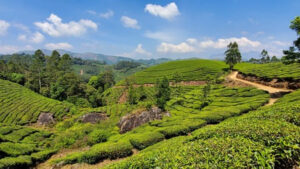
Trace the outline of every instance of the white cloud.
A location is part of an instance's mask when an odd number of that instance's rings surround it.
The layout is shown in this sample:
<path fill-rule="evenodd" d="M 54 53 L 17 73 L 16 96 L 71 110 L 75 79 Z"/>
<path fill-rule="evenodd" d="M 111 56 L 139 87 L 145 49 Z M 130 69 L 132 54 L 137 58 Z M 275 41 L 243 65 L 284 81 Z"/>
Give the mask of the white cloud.
<path fill-rule="evenodd" d="M 169 32 L 152 32 L 148 31 L 143 35 L 148 38 L 157 40 L 162 41 L 168 41 L 166 42 L 174 41 L 174 39 L 175 35 L 173 35 Z"/>
<path fill-rule="evenodd" d="M 219 49 L 222 48 L 226 48 L 229 43 L 232 42 L 237 42 L 240 48 L 241 47 L 252 47 L 254 48 L 259 46 L 262 44 L 258 41 L 254 41 L 250 40 L 249 39 L 245 37 L 237 38 L 233 37 L 233 38 L 222 39 L 222 38 L 217 40 L 217 41 L 208 40 L 199 42 L 199 47 L 202 48 L 215 48 Z"/>
<path fill-rule="evenodd" d="M 22 41 L 27 41 L 31 43 L 39 43 L 43 42 L 45 38 L 44 37 L 40 32 L 37 32 L 33 34 L 32 33 L 31 37 L 27 37 L 29 36 L 24 34 L 20 35 L 19 35 L 18 39 Z"/>
<path fill-rule="evenodd" d="M 63 42 L 61 43 L 49 43 L 45 45 L 46 48 L 50 50 L 61 49 L 65 49 L 65 50 L 73 48 L 73 46 L 68 43 Z"/>
<path fill-rule="evenodd" d="M 111 10 L 109 10 L 105 13 L 101 13 L 99 16 L 103 18 L 107 19 L 113 16 L 114 14 L 115 13 Z"/>
<path fill-rule="evenodd" d="M 185 53 L 194 52 L 195 50 L 195 48 L 189 44 L 185 42 L 183 42 L 179 44 L 175 45 L 177 44 L 166 43 L 164 42 L 160 44 L 157 49 L 158 52 L 167 53 Z"/>
<path fill-rule="evenodd" d="M 24 46 L 20 46 L 6 45 L 0 45 L 0 53 L 3 54 L 10 54 L 26 50 L 33 50 L 33 47 L 29 45 Z"/>
<path fill-rule="evenodd" d="M 5 35 L 7 31 L 10 26 L 10 23 L 9 23 L 4 20 L 0 20 L 0 36 L 3 35 Z"/>
<path fill-rule="evenodd" d="M 181 14 L 180 13 L 177 6 L 174 2 L 172 2 L 165 6 L 158 5 L 154 4 L 147 4 L 145 8 L 145 11 L 150 13 L 151 14 L 155 16 L 158 16 L 162 18 L 170 20 L 176 16 Z"/>
<path fill-rule="evenodd" d="M 201 52 L 210 48 L 213 49 L 225 49 L 230 42 L 236 42 L 238 43 L 240 48 L 250 50 L 255 49 L 261 46 L 261 42 L 257 41 L 252 41 L 245 37 L 238 38 L 232 37 L 233 38 L 222 39 L 218 39 L 214 41 L 212 40 L 208 40 L 200 41 L 194 38 L 190 38 L 188 39 L 184 42 L 177 44 L 168 43 L 164 42 L 159 45 L 157 49 L 158 52 L 167 53 L 186 53 L 197 52 L 197 53 Z"/>
<path fill-rule="evenodd" d="M 67 23 L 63 23 L 61 18 L 54 14 L 51 14 L 47 19 L 47 21 L 43 22 L 35 22 L 35 25 L 39 28 L 44 32 L 51 36 L 57 37 L 64 36 L 79 36 L 86 33 L 88 29 L 98 30 L 97 29 L 98 27 L 96 23 L 90 20 L 88 20 L 82 19 L 77 22 L 75 21 L 71 21 Z"/>
<path fill-rule="evenodd" d="M 140 25 L 139 27 L 138 22 L 136 19 L 131 18 L 127 16 L 123 16 L 122 15 L 121 20 L 125 28 L 126 27 L 136 29 L 140 29 Z"/>
<path fill-rule="evenodd" d="M 30 32 L 30 29 L 26 26 L 22 24 L 16 23 L 12 25 L 14 27 L 26 32 Z"/>
<path fill-rule="evenodd" d="M 280 46 L 289 47 L 287 46 L 293 45 L 289 42 L 285 42 L 281 41 L 276 40 L 278 41 L 272 41 L 273 44 Z"/>
<path fill-rule="evenodd" d="M 144 49 L 143 50 L 142 44 L 138 44 L 137 48 L 134 50 L 134 52 L 140 54 L 144 55 L 151 56 L 152 54 Z"/>
<path fill-rule="evenodd" d="M 87 10 L 88 13 L 92 15 L 96 15 L 98 13 L 95 11 L 91 10 Z"/>
<path fill-rule="evenodd" d="M 131 58 L 140 59 L 145 59 L 150 57 L 151 55 L 152 57 L 152 53 L 149 52 L 142 47 L 142 44 L 138 44 L 136 48 L 131 52 L 130 52 L 119 54 L 118 55 Z"/>

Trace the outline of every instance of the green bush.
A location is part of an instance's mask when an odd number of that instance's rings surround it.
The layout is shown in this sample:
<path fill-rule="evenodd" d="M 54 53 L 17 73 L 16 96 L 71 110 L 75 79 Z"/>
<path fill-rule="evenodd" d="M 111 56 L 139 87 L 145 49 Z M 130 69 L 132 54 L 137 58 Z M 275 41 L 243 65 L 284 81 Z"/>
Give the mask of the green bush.
<path fill-rule="evenodd" d="M 176 142 L 172 141 L 168 144 L 162 144 L 158 147 L 153 147 L 151 151 L 149 149 L 134 156 L 115 164 L 110 165 L 104 168 L 126 169 L 129 168 L 143 168 L 147 169 L 154 168 L 255 168 L 259 166 L 263 168 L 273 168 L 274 157 L 269 149 L 265 148 L 262 144 L 251 141 L 242 137 L 238 137 L 236 138 L 213 138 L 206 140 L 200 140 L 193 142 Z"/>
<path fill-rule="evenodd" d="M 48 159 L 54 154 L 58 151 L 55 149 L 47 149 L 49 150 L 44 150 L 36 153 L 32 153 L 31 155 L 32 161 L 36 162 L 40 162 L 44 161 Z"/>
<path fill-rule="evenodd" d="M 32 165 L 32 161 L 30 156 L 20 156 L 16 157 L 8 157 L 0 159 L 0 168 L 3 169 L 13 169 L 28 168 Z"/>
<path fill-rule="evenodd" d="M 165 127 L 161 128 L 163 129 L 159 129 L 159 133 L 160 132 L 167 138 L 169 138 L 177 136 L 189 134 L 187 133 L 191 131 L 189 127 L 184 125 L 173 125 L 175 126 Z"/>
<path fill-rule="evenodd" d="M 88 144 L 92 145 L 97 143 L 106 142 L 109 136 L 110 136 L 110 132 L 106 130 L 98 129 L 97 129 L 93 131 L 88 135 L 88 142 L 89 142 Z"/>
<path fill-rule="evenodd" d="M 4 142 L 5 143 L 0 143 L 0 151 L 4 152 L 10 156 L 29 155 L 33 152 L 37 151 L 36 146 L 31 144 L 22 144 L 18 143 Z"/>
<path fill-rule="evenodd" d="M 149 132 L 147 133 L 137 134 L 133 135 L 130 139 L 130 143 L 136 148 L 140 150 L 141 150 L 147 147 L 163 140 L 164 139 L 164 135 L 158 132 Z"/>
<path fill-rule="evenodd" d="M 57 163 L 63 161 L 64 164 L 81 163 L 86 163 L 93 164 L 105 159 L 114 159 L 128 156 L 132 154 L 132 146 L 129 142 L 121 141 L 116 143 L 110 142 L 97 144 L 91 147 L 90 150 L 84 152 L 76 153 L 75 153 L 64 158 L 60 159 L 56 161 Z"/>

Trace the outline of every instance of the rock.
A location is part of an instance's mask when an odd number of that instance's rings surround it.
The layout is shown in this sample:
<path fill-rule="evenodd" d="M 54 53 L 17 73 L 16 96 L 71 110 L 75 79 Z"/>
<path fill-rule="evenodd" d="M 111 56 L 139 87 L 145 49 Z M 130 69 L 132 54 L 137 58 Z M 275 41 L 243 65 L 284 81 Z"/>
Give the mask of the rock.
<path fill-rule="evenodd" d="M 39 115 L 37 123 L 40 125 L 49 125 L 55 123 L 53 116 L 53 114 L 48 112 L 41 112 L 43 113 L 39 113 L 41 114 Z"/>
<path fill-rule="evenodd" d="M 93 113 L 89 113 L 84 115 L 79 119 L 84 123 L 98 123 L 99 121 L 106 120 L 108 118 L 106 114 L 107 113 L 91 112 Z"/>
<path fill-rule="evenodd" d="M 122 117 L 118 125 L 120 129 L 120 133 L 125 133 L 133 129 L 134 128 L 139 126 L 145 123 L 155 120 L 160 120 L 162 119 L 164 115 L 170 116 L 170 113 L 164 113 L 160 108 L 156 107 L 153 107 L 149 110 L 145 110 L 131 114 L 127 115 Z"/>

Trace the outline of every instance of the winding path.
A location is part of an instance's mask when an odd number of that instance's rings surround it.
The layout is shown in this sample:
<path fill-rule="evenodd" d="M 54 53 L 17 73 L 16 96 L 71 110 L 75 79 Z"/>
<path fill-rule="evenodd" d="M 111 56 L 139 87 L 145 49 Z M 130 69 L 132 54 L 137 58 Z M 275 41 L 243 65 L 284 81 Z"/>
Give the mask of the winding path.
<path fill-rule="evenodd" d="M 233 71 L 232 73 L 228 75 L 228 78 L 234 81 L 237 81 L 242 83 L 247 84 L 262 90 L 266 91 L 271 94 L 282 92 L 291 92 L 294 90 L 280 88 L 276 88 L 268 86 L 253 82 L 237 78 L 237 76 L 239 72 L 237 71 Z M 279 98 L 270 98 L 269 103 L 268 103 L 264 106 L 268 106 L 274 104 L 277 100 Z"/>

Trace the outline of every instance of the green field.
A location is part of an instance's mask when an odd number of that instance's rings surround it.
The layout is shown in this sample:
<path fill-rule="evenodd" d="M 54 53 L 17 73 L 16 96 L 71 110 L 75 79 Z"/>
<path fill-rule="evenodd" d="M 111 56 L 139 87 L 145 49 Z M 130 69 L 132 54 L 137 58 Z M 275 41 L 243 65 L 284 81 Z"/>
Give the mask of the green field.
<path fill-rule="evenodd" d="M 78 153 L 74 153 L 64 158 L 54 161 L 59 162 L 63 161 L 64 164 L 75 163 L 79 163 L 83 162 L 92 164 L 107 158 L 112 159 L 127 156 L 131 154 L 131 149 L 134 148 L 141 150 L 163 140 L 182 135 L 186 135 L 194 130 L 202 127 L 208 124 L 212 124 L 217 123 L 229 117 L 235 116 L 257 108 L 268 101 L 269 96 L 266 92 L 251 88 L 227 88 L 217 85 L 212 88 L 211 93 L 209 97 L 210 103 L 203 107 L 201 101 L 202 91 L 203 87 L 189 87 L 182 91 L 182 95 L 176 99 L 169 100 L 167 111 L 168 109 L 172 117 L 166 117 L 162 120 L 155 121 L 148 123 L 136 128 L 133 130 L 124 134 L 119 134 L 116 132 L 111 133 L 106 142 L 93 145 L 89 150 Z M 116 117 L 119 115 L 110 114 L 110 117 Z M 107 126 L 106 130 L 110 130 Z M 120 113 L 119 118 L 123 113 Z M 224 110 L 224 104 L 226 107 Z M 99 107 L 97 110 L 101 110 Z M 119 121 L 115 121 L 116 124 Z M 113 127 L 111 130 L 115 130 Z"/>
<path fill-rule="evenodd" d="M 34 165 L 35 163 L 44 161 L 57 151 L 54 149 L 50 149 L 50 145 L 52 140 L 52 134 L 48 132 L 40 130 L 33 129 L 28 127 L 18 126 L 12 125 L 0 124 L 0 164 L 0 168 L 27 168 Z"/>
<path fill-rule="evenodd" d="M 299 164 L 300 158 L 300 112 L 300 91 L 295 92 L 285 96 L 272 106 L 262 108 L 238 117 L 230 118 L 219 124 L 206 126 L 192 132 L 190 136 L 179 137 L 167 140 L 142 150 L 140 153 L 118 163 L 110 165 L 104 168 L 168 168 L 172 167 L 179 168 L 275 168 L 291 168 L 295 165 Z"/>
<path fill-rule="evenodd" d="M 155 83 L 158 78 L 163 78 L 161 77 L 166 76 L 168 79 L 173 80 L 173 77 L 175 73 L 179 73 L 181 82 L 182 81 L 197 81 L 208 80 L 208 78 L 210 78 L 214 79 L 219 76 L 223 74 L 223 69 L 227 68 L 227 67 L 224 62 L 220 61 L 207 60 L 199 59 L 193 59 L 189 60 L 182 60 L 166 62 L 155 66 L 150 67 L 142 71 L 138 72 L 134 74 L 132 79 L 136 82 L 134 83 L 140 84 Z M 119 83 L 119 85 L 123 85 L 124 81 Z"/>
<path fill-rule="evenodd" d="M 69 112 L 67 112 L 65 110 L 72 107 L 72 105 L 68 103 L 64 103 L 59 101 L 47 98 L 36 93 L 18 84 L 3 80 L 0 79 L 0 103 L 1 107 L 0 114 L 0 122 L 10 124 L 24 124 L 36 122 L 40 112 L 49 112 L 53 113 L 56 119 L 60 119 Z"/>
<path fill-rule="evenodd" d="M 280 62 L 276 63 L 259 64 L 245 63 L 240 63 L 235 66 L 235 69 L 247 75 L 256 75 L 254 76 L 270 79 L 278 78 L 281 79 L 287 79 L 300 80 L 300 64 L 298 63 L 297 63 L 286 65 Z"/>

